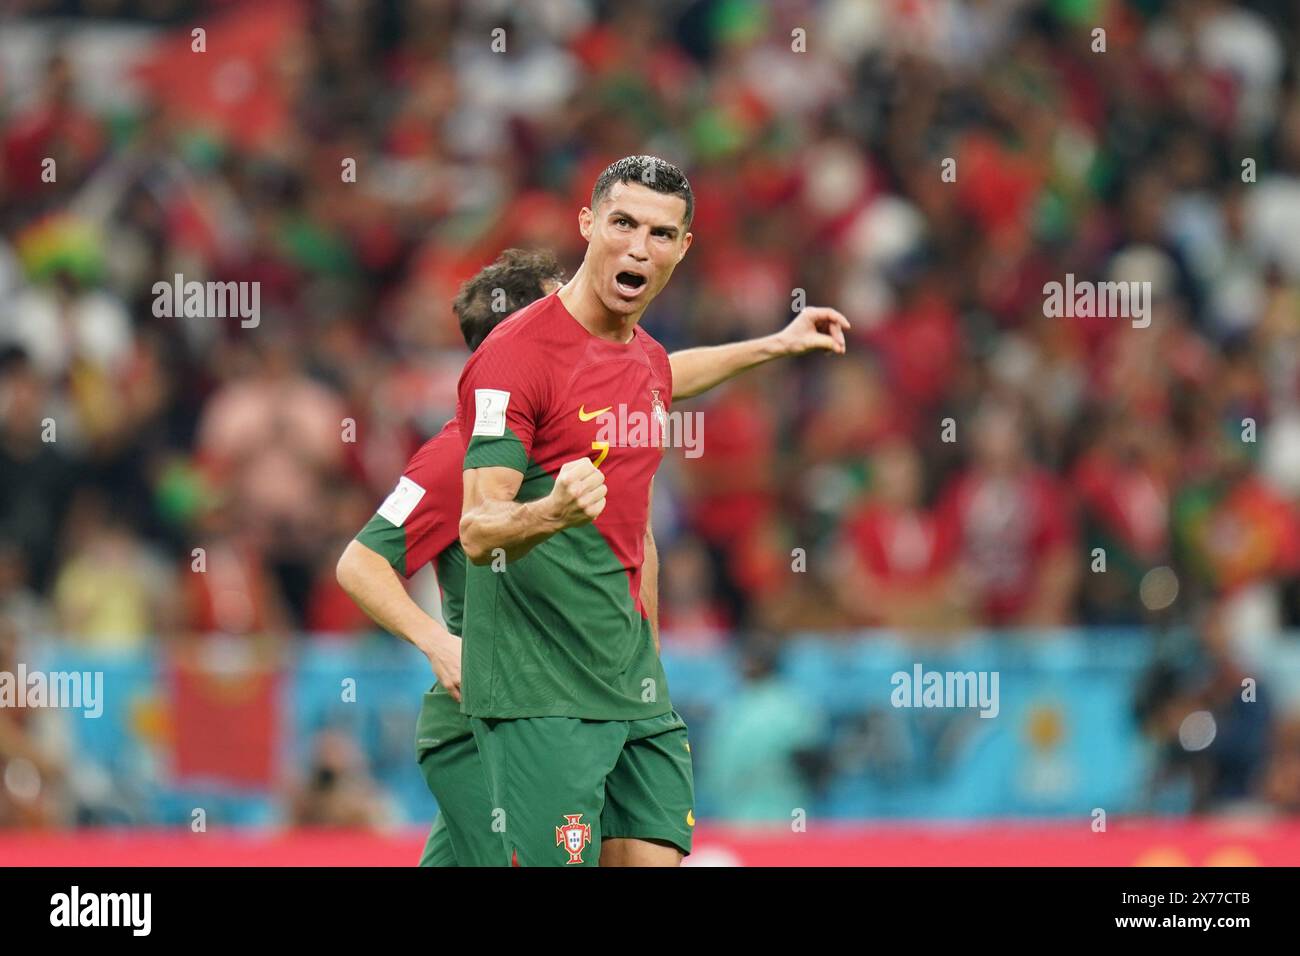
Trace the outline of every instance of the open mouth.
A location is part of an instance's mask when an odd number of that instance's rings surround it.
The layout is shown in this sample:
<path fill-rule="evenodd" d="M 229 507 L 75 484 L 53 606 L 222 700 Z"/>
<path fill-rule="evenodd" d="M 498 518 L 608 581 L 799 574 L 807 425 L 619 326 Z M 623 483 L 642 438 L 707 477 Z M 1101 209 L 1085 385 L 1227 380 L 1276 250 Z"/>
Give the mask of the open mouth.
<path fill-rule="evenodd" d="M 639 294 L 646 284 L 646 277 L 630 271 L 621 271 L 615 277 L 616 286 L 621 294 L 631 297 Z"/>

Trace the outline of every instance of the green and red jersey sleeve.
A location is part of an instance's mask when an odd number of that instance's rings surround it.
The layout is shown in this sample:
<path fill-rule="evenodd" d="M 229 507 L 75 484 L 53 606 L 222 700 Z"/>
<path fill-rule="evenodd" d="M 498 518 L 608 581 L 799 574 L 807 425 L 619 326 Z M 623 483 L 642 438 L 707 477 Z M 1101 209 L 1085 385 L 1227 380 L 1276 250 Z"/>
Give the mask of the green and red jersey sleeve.
<path fill-rule="evenodd" d="M 531 305 L 499 326 L 471 357 L 462 373 L 458 389 L 457 422 L 466 447 L 463 457 L 463 468 L 508 467 L 526 475 L 539 422 L 543 420 L 552 402 L 550 370 L 534 351 L 538 346 L 526 337 L 515 334 L 521 327 L 518 322 L 532 309 Z"/>
<path fill-rule="evenodd" d="M 459 524 L 462 501 L 462 469 L 463 447 L 457 422 L 452 420 L 413 455 L 394 489 L 357 536 L 357 540 L 383 557 L 402 577 L 409 578 L 427 563 L 434 562 L 443 599 L 443 617 L 447 628 L 458 635 L 463 601 L 464 557 L 459 544 Z"/>

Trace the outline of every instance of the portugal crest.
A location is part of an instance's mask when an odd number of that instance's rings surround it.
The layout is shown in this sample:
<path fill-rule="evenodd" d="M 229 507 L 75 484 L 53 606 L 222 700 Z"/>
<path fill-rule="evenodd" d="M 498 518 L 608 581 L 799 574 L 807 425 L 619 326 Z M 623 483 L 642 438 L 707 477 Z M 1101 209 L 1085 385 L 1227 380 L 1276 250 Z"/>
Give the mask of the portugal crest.
<path fill-rule="evenodd" d="M 653 444 L 665 446 L 667 442 L 667 435 L 669 424 L 666 408 L 659 396 L 659 390 L 652 390 L 652 412 L 657 429 L 656 440 Z"/>
<path fill-rule="evenodd" d="M 566 864 L 583 864 L 582 853 L 591 840 L 591 825 L 581 823 L 582 813 L 577 814 L 565 814 L 566 825 L 556 827 L 556 845 L 565 847 L 569 855 Z"/>

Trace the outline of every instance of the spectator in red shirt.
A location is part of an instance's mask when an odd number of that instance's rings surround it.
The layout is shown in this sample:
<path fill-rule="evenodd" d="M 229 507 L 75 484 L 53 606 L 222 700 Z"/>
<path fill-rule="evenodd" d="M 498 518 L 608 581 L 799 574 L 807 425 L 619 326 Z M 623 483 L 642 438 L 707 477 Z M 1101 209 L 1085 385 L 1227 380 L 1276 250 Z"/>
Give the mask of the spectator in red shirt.
<path fill-rule="evenodd" d="M 1078 584 L 1079 569 L 1072 501 L 1053 476 L 1030 459 L 1026 446 L 1025 427 L 1018 409 L 1006 400 L 994 400 L 980 410 L 972 426 L 974 450 L 972 464 L 948 486 L 940 509 L 945 532 L 957 541 L 960 577 L 980 620 L 991 626 L 1056 626 L 1068 624 Z"/>
<path fill-rule="evenodd" d="M 1170 548 L 1170 513 L 1171 483 L 1177 463 L 1168 429 L 1158 420 L 1146 420 L 1118 410 L 1111 414 L 1095 443 L 1083 453 L 1073 472 L 1073 485 L 1078 491 L 1086 534 L 1085 553 L 1090 556 L 1095 548 L 1102 548 L 1106 559 L 1106 573 L 1088 574 L 1083 583 L 1083 612 L 1088 623 L 1137 623 L 1142 619 L 1138 590 L 1142 578 L 1151 568 L 1168 563 Z"/>
<path fill-rule="evenodd" d="M 289 620 L 283 596 L 264 558 L 264 532 L 255 527 L 230 504 L 216 509 L 204 517 L 201 534 L 195 539 L 202 553 L 187 555 L 180 575 L 181 625 L 186 634 L 281 635 L 289 629 Z"/>
<path fill-rule="evenodd" d="M 847 520 L 833 574 L 834 588 L 845 611 L 854 623 L 895 628 L 933 627 L 959 623 L 962 616 L 955 600 L 952 575 L 954 551 L 950 529 L 938 521 L 933 511 L 922 506 L 922 463 L 914 447 L 902 438 L 885 443 L 872 459 L 872 489 L 865 500 Z"/>
<path fill-rule="evenodd" d="M 103 146 L 105 138 L 98 119 L 81 108 L 76 102 L 73 60 L 59 51 L 47 62 L 37 98 L 26 110 L 13 116 L 0 138 L 0 172 L 16 194 L 35 198 L 43 192 L 58 190 L 70 191 L 73 184 L 83 181 L 89 168 Z M 54 159 L 57 165 L 55 179 L 44 179 L 45 159 Z"/>

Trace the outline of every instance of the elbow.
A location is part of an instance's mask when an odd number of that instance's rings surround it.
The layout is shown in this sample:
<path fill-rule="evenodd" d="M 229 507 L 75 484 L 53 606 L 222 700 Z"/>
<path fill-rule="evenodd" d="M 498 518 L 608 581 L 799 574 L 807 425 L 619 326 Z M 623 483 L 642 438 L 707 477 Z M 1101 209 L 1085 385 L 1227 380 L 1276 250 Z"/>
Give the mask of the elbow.
<path fill-rule="evenodd" d="M 351 586 L 350 565 L 346 550 L 336 563 L 335 576 L 337 582 L 340 587 L 349 597 L 353 596 L 353 590 Z"/>
<path fill-rule="evenodd" d="M 350 597 L 355 597 L 355 553 L 351 541 L 338 560 L 335 570 L 336 581 L 343 590 Z"/>

